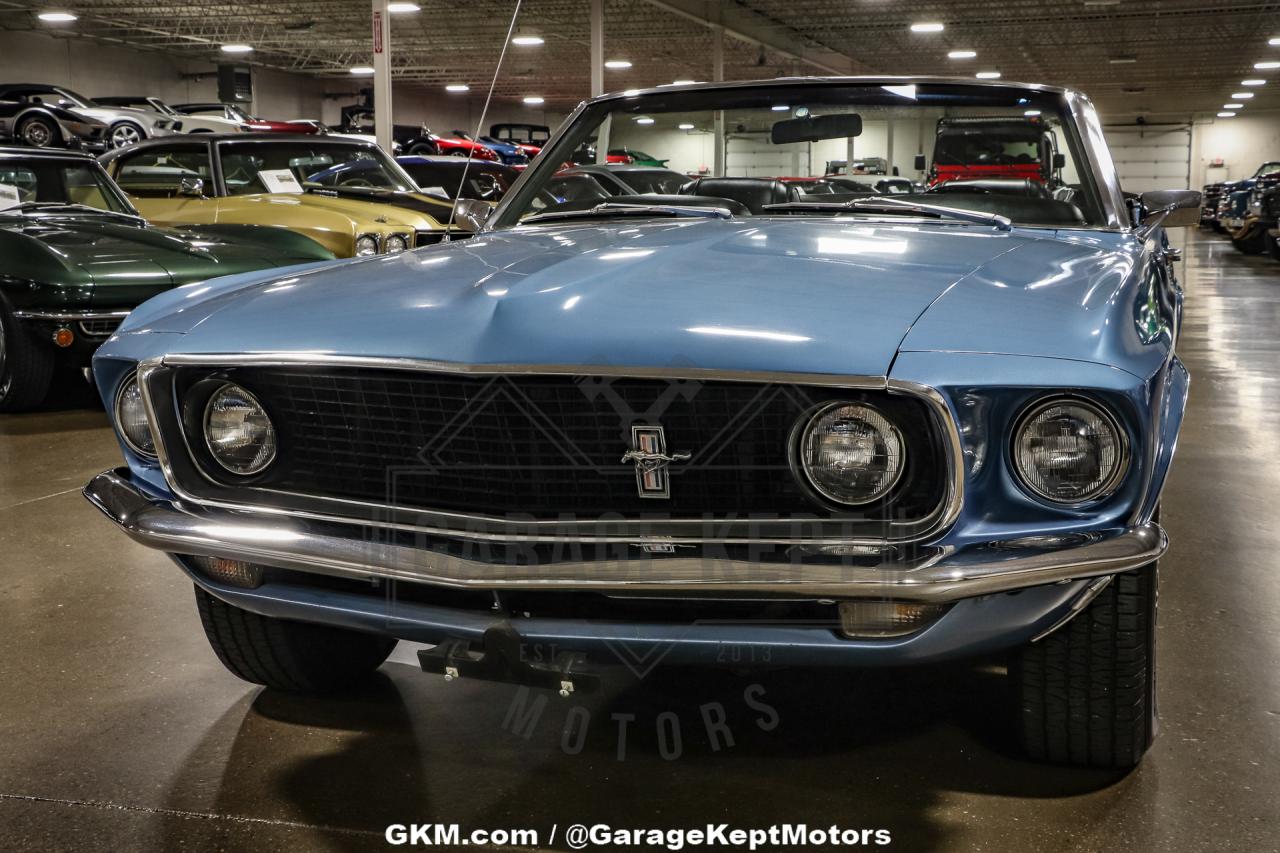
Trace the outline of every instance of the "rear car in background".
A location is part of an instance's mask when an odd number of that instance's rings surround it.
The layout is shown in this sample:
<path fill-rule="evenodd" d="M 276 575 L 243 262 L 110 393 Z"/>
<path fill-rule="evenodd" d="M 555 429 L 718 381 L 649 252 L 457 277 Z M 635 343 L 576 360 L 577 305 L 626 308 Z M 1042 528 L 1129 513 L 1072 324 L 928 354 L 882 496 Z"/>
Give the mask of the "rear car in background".
<path fill-rule="evenodd" d="M 550 136 L 550 128 L 545 125 L 513 123 L 498 123 L 490 126 L 489 136 L 499 140 L 517 145 L 525 154 L 532 158 L 538 155 Z"/>
<path fill-rule="evenodd" d="M 241 131 L 264 133 L 289 133 L 293 134 L 318 132 L 316 128 L 307 126 L 299 126 L 286 121 L 269 120 L 250 115 L 242 108 L 235 104 L 209 102 L 207 103 L 186 103 L 174 105 L 173 109 L 182 114 L 200 118 L 213 118 L 235 123 Z"/>
<path fill-rule="evenodd" d="M 42 97 L 30 98 L 20 94 L 0 99 L 0 142 L 9 141 L 33 148 L 83 148 L 95 151 L 105 150 L 107 125 L 93 117 L 53 103 L 46 103 Z"/>
<path fill-rule="evenodd" d="M 933 155 L 927 183 L 932 187 L 954 181 L 1018 180 L 1049 184 L 1066 161 L 1057 152 L 1057 142 L 1049 126 L 1040 116 L 1006 117 L 948 117 L 937 120 Z M 922 155 L 916 164 L 922 171 L 926 165 Z"/>
<path fill-rule="evenodd" d="M 332 253 L 305 237 L 266 227 L 215 225 L 180 231 L 153 227 L 144 221 L 94 158 L 85 154 L 0 147 L 0 411 L 20 411 L 40 404 L 54 380 L 54 366 L 88 367 L 93 351 L 113 333 L 128 312 L 150 297 L 174 287 L 226 275 L 333 259 Z"/>
<path fill-rule="evenodd" d="M 149 96 L 107 96 L 94 98 L 95 102 L 114 107 L 125 107 L 154 113 L 160 117 L 155 125 L 174 133 L 229 133 L 240 132 L 243 128 L 239 122 L 212 115 L 194 115 L 180 113 L 161 99 Z"/>
<path fill-rule="evenodd" d="M 1006 654 L 1005 720 L 1032 757 L 1123 769 L 1140 761 L 1155 734 L 1157 562 L 1169 542 L 1157 514 L 1184 411 L 1189 379 L 1176 352 L 1183 299 L 1164 229 L 1196 222 L 1199 193 L 1167 190 L 1125 199 L 1090 100 L 1078 92 L 1040 85 L 893 77 L 796 79 L 668 86 L 583 103 L 499 204 L 458 201 L 483 230 L 471 241 L 289 274 L 226 277 L 202 292 L 163 294 L 133 314 L 93 361 L 127 464 L 93 479 L 84 492 L 128 537 L 167 553 L 194 584 L 204 632 L 225 666 L 245 680 L 292 692 L 342 689 L 370 676 L 400 638 L 435 646 L 418 654 L 423 669 L 457 678 L 500 678 L 572 694 L 621 643 L 638 659 L 713 666 L 825 665 L 834 691 L 846 689 L 849 669 Z M 1032 108 L 1063 141 L 1061 174 L 1008 193 L 957 180 L 945 191 L 813 200 L 766 175 L 812 151 L 818 164 L 896 122 L 911 128 L 945 115 L 1019 119 Z M 624 125 L 636 147 L 654 149 L 683 122 L 709 126 L 722 114 L 752 135 L 752 149 L 665 199 L 620 193 L 586 206 L 547 200 L 573 152 Z"/>
<path fill-rule="evenodd" d="M 417 193 L 416 186 L 391 157 L 374 144 L 326 136 L 287 136 L 283 134 L 239 134 L 170 137 L 143 143 L 128 150 L 104 155 L 103 164 L 149 220 L 164 225 L 196 225 L 227 222 L 285 227 L 316 240 L 339 257 L 392 254 L 443 241 L 449 205 Z M 354 163 L 368 166 L 346 183 L 314 181 L 310 178 Z"/>
<path fill-rule="evenodd" d="M 1218 211 L 1219 203 L 1224 194 L 1226 183 L 1222 182 L 1207 184 L 1202 187 L 1201 226 L 1207 226 L 1220 233 L 1224 230 L 1218 218 Z"/>

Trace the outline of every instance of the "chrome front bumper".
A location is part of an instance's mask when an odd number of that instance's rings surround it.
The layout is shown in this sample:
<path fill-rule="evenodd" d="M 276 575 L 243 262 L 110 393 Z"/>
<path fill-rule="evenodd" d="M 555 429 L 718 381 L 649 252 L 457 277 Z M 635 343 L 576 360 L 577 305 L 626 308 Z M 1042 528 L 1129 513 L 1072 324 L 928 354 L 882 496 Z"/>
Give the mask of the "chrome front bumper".
<path fill-rule="evenodd" d="M 1168 545 L 1164 531 L 1154 523 L 1100 533 L 1039 537 L 958 548 L 889 549 L 853 560 L 840 560 L 810 548 L 784 547 L 742 558 L 699 550 L 665 555 L 646 554 L 636 547 L 634 558 L 532 562 L 489 562 L 458 555 L 458 541 L 419 535 L 410 542 L 379 539 L 364 524 L 319 521 L 280 514 L 210 509 L 151 496 L 133 482 L 127 468 L 98 474 L 83 490 L 88 499 L 138 543 L 169 553 L 237 559 L 273 567 L 358 579 L 386 578 L 465 589 L 588 590 L 618 594 L 737 595 L 819 598 L 883 598 L 943 602 L 1127 571 L 1159 559 Z"/>

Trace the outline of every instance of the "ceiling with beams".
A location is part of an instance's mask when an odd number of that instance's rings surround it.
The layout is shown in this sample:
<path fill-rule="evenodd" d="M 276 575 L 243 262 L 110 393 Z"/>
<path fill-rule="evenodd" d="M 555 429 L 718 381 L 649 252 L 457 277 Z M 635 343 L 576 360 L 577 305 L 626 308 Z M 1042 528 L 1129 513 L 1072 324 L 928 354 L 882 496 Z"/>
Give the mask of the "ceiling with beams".
<path fill-rule="evenodd" d="M 1268 46 L 1268 38 L 1280 35 L 1279 4 L 1212 0 L 928 0 L 909 3 L 870 0 L 605 0 L 605 58 L 630 60 L 631 69 L 606 72 L 606 91 L 649 86 L 678 79 L 708 80 L 712 75 L 712 22 L 725 26 L 725 79 L 820 73 L 937 74 L 968 76 L 983 70 L 999 71 L 1004 79 L 1074 86 L 1090 94 L 1110 121 L 1127 121 L 1139 114 L 1156 121 L 1218 111 L 1247 77 L 1269 78 L 1248 105 L 1250 110 L 1280 109 L 1280 70 L 1256 71 L 1253 63 L 1280 59 L 1280 46 Z M 236 60 L 312 75 L 350 78 L 349 68 L 370 62 L 371 4 L 362 0 L 311 0 L 307 2 L 204 0 L 181 3 L 147 0 L 51 0 L 47 3 L 0 0 L 0 30 L 37 30 L 168 52 L 190 60 L 227 61 L 218 46 L 236 41 L 253 45 L 254 52 Z M 475 94 L 488 87 L 516 0 L 418 0 L 421 11 L 392 16 L 393 73 L 397 84 L 436 87 L 466 82 Z M 589 0 L 523 0 L 516 31 L 545 39 L 536 47 L 511 46 L 495 92 L 500 99 L 540 94 L 550 106 L 567 108 L 589 94 Z M 67 9 L 80 16 L 74 23 L 50 25 L 36 15 L 50 8 Z M 911 22 L 942 22 L 943 32 L 912 33 Z M 977 58 L 952 61 L 946 54 L 952 49 L 976 50 Z"/>

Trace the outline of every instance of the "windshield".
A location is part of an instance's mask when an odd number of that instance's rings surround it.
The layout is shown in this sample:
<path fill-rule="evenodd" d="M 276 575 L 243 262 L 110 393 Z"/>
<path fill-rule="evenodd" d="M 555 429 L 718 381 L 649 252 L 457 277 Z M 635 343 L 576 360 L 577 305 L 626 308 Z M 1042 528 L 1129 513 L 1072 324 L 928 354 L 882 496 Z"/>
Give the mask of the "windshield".
<path fill-rule="evenodd" d="M 1041 159 L 1041 133 L 1037 126 L 1022 127 L 976 122 L 971 124 L 941 129 L 936 140 L 934 158 L 937 165 L 996 165 L 1037 164 Z"/>
<path fill-rule="evenodd" d="M 276 141 L 265 140 L 250 142 L 229 142 L 218 145 L 226 190 L 230 196 L 274 192 L 297 192 L 307 188 L 336 187 L 413 191 L 415 187 L 407 175 L 380 149 L 356 143 Z"/>
<path fill-rule="evenodd" d="M 472 162 L 468 164 L 459 157 L 453 162 L 420 161 L 403 163 L 403 167 L 421 190 L 425 193 L 453 200 L 459 198 L 459 188 L 464 170 L 466 171 L 466 184 L 461 189 L 461 198 L 489 201 L 497 201 L 503 197 L 517 176 L 515 170 Z"/>
<path fill-rule="evenodd" d="M 135 214 L 135 210 L 128 204 L 100 166 L 92 162 L 73 162 L 51 158 L 33 158 L 27 159 L 0 159 L 0 215 L 21 205 L 27 206 L 26 210 L 37 209 L 43 205 L 80 205 L 109 212 Z"/>
<path fill-rule="evenodd" d="M 1256 177 L 1272 173 L 1273 172 L 1280 171 L 1280 162 L 1274 161 L 1270 161 L 1265 163 L 1256 171 L 1254 176 Z"/>
<path fill-rule="evenodd" d="M 1048 226 L 1102 226 L 1108 221 L 1075 123 L 1061 94 L 1019 87 L 953 83 L 889 85 L 814 81 L 796 84 L 677 89 L 608 99 L 588 105 L 534 166 L 532 174 L 500 210 L 494 226 L 512 226 L 527 217 L 585 210 L 599 204 L 597 192 L 573 192 L 557 171 L 566 163 L 589 161 L 604 165 L 611 151 L 643 152 L 685 179 L 679 186 L 639 190 L 640 197 L 617 193 L 600 180 L 609 201 L 627 204 L 714 206 L 733 211 L 735 216 L 920 216 L 924 206 L 955 208 L 1002 216 L 1017 224 Z M 965 121 L 958 151 L 940 147 L 938 162 L 1000 149 L 991 168 L 930 180 L 938 131 Z M 881 166 L 894 183 L 867 180 L 855 187 L 832 181 L 871 161 Z M 865 202 L 869 190 L 909 204 L 848 206 L 854 201 Z M 1025 160 L 1041 161 L 1041 139 L 1052 156 L 1041 168 L 1027 169 Z M 565 201 L 547 205 L 544 191 Z M 828 175 L 828 167 L 839 165 L 840 174 Z M 826 177 L 827 183 L 805 180 Z"/>

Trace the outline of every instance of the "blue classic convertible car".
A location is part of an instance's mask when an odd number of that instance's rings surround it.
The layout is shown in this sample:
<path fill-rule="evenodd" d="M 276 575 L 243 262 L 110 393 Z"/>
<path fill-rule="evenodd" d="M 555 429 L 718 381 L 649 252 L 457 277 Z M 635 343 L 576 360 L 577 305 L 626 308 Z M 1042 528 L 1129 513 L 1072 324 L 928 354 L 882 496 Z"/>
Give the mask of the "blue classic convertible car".
<path fill-rule="evenodd" d="M 1122 768 L 1137 764 L 1155 733 L 1156 562 L 1168 545 L 1157 513 L 1187 398 L 1188 376 L 1175 352 L 1182 299 L 1164 229 L 1198 221 L 1198 192 L 1122 193 L 1094 108 L 1081 93 L 1051 87 L 918 78 L 787 79 L 667 87 L 600 97 L 581 106 L 497 207 L 463 199 L 456 211 L 480 231 L 472 240 L 390 256 L 227 277 L 159 296 L 134 312 L 93 362 L 128 465 L 93 478 L 85 494 L 132 539 L 167 553 L 194 584 L 203 628 L 223 664 L 245 680 L 291 691 L 349 687 L 381 664 L 398 638 L 424 642 L 422 668 L 448 677 L 506 679 L 572 694 L 623 648 L 648 661 L 825 666 L 832 669 L 1007 654 L 1018 738 L 1034 758 Z M 893 145 L 957 116 L 1020 117 L 1035 111 L 1060 152 L 1051 180 L 968 179 L 905 195 L 806 195 L 768 175 L 806 173 L 858 146 L 911 173 L 916 146 Z M 707 137 L 709 172 L 674 192 L 563 201 L 543 190 L 583 145 L 653 148 L 691 126 Z M 992 163 L 1024 156 L 993 144 Z"/>

